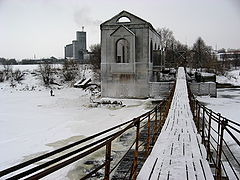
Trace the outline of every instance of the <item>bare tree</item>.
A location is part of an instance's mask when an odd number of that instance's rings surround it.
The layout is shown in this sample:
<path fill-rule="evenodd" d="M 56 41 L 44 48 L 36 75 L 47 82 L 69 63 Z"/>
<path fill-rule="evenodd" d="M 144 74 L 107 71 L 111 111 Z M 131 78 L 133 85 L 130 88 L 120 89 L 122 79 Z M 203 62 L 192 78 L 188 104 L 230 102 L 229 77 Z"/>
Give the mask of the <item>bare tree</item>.
<path fill-rule="evenodd" d="M 214 59 L 212 56 L 211 49 L 211 47 L 206 45 L 204 41 L 200 36 L 193 45 L 192 52 L 193 50 L 193 61 L 195 65 L 195 68 L 212 68 L 208 65 L 212 64 L 212 63 Z"/>
<path fill-rule="evenodd" d="M 0 71 L 0 82 L 4 82 L 5 78 L 4 72 L 2 71 Z"/>
<path fill-rule="evenodd" d="M 233 57 L 233 63 L 236 70 L 237 68 L 240 64 L 240 55 L 237 50 L 234 50 Z"/>
<path fill-rule="evenodd" d="M 101 45 L 99 44 L 95 44 L 91 46 L 90 45 L 90 49 L 92 53 L 90 57 L 90 63 L 92 66 L 94 73 L 94 77 L 96 80 L 100 80 L 101 76 L 101 70 L 100 72 L 101 64 Z"/>
<path fill-rule="evenodd" d="M 11 65 L 7 63 L 3 65 L 4 69 L 4 75 L 6 80 L 7 80 L 11 77 L 12 71 L 12 65 Z"/>
<path fill-rule="evenodd" d="M 93 67 L 93 69 L 100 69 L 101 65 L 101 45 L 99 44 L 95 44 L 90 46 L 90 50 L 92 53 L 90 57 L 90 63 Z"/>
<path fill-rule="evenodd" d="M 19 82 L 24 79 L 24 73 L 18 69 L 16 69 L 12 74 L 12 78 L 15 80 Z"/>
<path fill-rule="evenodd" d="M 158 28 L 157 31 L 160 35 L 160 43 L 162 48 L 166 49 L 171 47 L 173 43 L 174 44 L 175 43 L 175 39 L 172 31 L 169 29 L 165 27 L 161 28 Z"/>
<path fill-rule="evenodd" d="M 43 63 L 45 64 L 39 64 L 39 71 L 41 76 L 44 83 L 44 84 L 48 85 L 52 83 L 53 83 L 54 78 L 53 77 L 52 68 L 53 70 L 52 64 L 50 64 L 47 62 Z"/>
<path fill-rule="evenodd" d="M 75 79 L 79 74 L 79 63 L 78 65 L 77 61 L 73 60 L 66 60 L 63 65 L 62 69 L 62 73 L 65 81 L 71 81 Z"/>

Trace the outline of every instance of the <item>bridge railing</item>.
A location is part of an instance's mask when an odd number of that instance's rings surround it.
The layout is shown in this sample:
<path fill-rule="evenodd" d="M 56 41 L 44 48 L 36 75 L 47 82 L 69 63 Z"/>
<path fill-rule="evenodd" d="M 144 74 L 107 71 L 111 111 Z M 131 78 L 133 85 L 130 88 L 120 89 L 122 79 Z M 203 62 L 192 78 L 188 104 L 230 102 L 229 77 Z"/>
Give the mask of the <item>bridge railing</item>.
<path fill-rule="evenodd" d="M 84 172 L 80 179 L 96 178 L 97 179 L 110 179 L 113 175 L 121 163 L 129 154 L 133 158 L 128 158 L 128 161 L 131 161 L 127 171 L 122 175 L 121 179 L 135 179 L 139 171 L 142 164 L 149 154 L 160 132 L 166 118 L 171 102 L 173 94 L 175 88 L 173 87 L 168 98 L 163 100 L 151 110 L 131 120 L 96 134 L 63 147 L 14 166 L 8 168 L 0 171 L 0 177 L 4 177 L 6 179 L 18 179 L 22 178 L 27 179 L 39 179 L 44 177 L 77 161 L 85 161 L 95 154 L 101 152 L 100 163 L 86 172 Z M 114 145 L 120 144 L 119 140 L 129 136 L 132 141 L 120 158 L 115 155 L 119 153 Z"/>
<path fill-rule="evenodd" d="M 240 162 L 239 155 L 240 145 L 240 124 L 233 121 L 224 117 L 219 113 L 217 113 L 208 108 L 198 101 L 191 92 L 189 88 L 189 97 L 191 108 L 193 113 L 194 119 L 197 129 L 201 136 L 201 140 L 205 147 L 207 152 L 207 159 L 209 162 L 211 168 L 214 175 L 215 179 L 219 180 L 224 179 L 235 179 L 240 180 Z"/>

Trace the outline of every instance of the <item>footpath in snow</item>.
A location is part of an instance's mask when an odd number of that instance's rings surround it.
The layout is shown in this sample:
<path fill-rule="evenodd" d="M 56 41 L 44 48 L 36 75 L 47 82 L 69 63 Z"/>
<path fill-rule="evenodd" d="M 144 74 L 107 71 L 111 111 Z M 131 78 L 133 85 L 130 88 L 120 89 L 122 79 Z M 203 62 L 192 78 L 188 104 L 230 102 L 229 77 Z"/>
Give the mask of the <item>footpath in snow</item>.
<path fill-rule="evenodd" d="M 175 93 L 174 94 L 168 116 L 160 134 L 155 144 L 151 153 L 144 164 L 137 178 L 139 180 L 144 180 L 148 179 L 155 180 L 160 179 L 158 180 L 166 179 L 177 180 L 181 179 L 188 180 L 213 180 L 213 176 L 210 168 L 208 163 L 206 159 L 206 151 L 200 140 L 201 139 L 199 134 L 197 134 L 197 130 L 193 120 L 193 116 L 190 108 L 187 90 L 186 78 L 184 68 L 180 67 L 178 71 Z"/>

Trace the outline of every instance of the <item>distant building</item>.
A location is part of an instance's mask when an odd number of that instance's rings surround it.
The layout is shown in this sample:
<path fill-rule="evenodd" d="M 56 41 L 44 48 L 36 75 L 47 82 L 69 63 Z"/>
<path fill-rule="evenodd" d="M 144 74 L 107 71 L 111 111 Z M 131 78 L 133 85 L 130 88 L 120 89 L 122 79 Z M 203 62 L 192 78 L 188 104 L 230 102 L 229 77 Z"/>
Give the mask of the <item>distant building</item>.
<path fill-rule="evenodd" d="M 73 40 L 72 43 L 65 46 L 65 59 L 73 59 L 78 60 L 82 63 L 85 63 L 88 58 L 86 58 L 88 53 L 88 52 L 86 48 L 86 32 L 82 31 L 77 31 L 76 34 L 76 40 Z"/>
<path fill-rule="evenodd" d="M 234 60 L 240 60 L 240 50 L 230 50 L 232 51 L 221 52 L 221 51 L 217 53 L 217 57 L 218 61 Z"/>
<path fill-rule="evenodd" d="M 51 58 L 34 59 L 22 59 L 21 62 L 18 63 L 20 64 L 26 65 L 31 64 L 41 64 L 45 63 L 56 64 L 60 64 L 64 63 L 64 59 L 59 59 L 53 56 L 49 57 Z"/>

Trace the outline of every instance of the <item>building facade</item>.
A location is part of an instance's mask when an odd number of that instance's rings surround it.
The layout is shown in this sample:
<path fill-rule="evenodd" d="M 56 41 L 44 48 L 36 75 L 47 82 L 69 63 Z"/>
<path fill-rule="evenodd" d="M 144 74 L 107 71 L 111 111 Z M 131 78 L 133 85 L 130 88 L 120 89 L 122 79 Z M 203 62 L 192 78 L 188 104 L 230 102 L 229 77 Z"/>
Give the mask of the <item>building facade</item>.
<path fill-rule="evenodd" d="M 102 97 L 107 97 L 139 98 L 145 98 L 150 97 L 152 87 L 151 82 L 153 82 L 154 72 L 154 65 L 160 66 L 164 66 L 164 62 L 154 63 L 154 59 L 162 61 L 157 54 L 161 55 L 160 36 L 150 23 L 126 11 L 123 11 L 112 18 L 101 24 L 101 74 Z"/>

